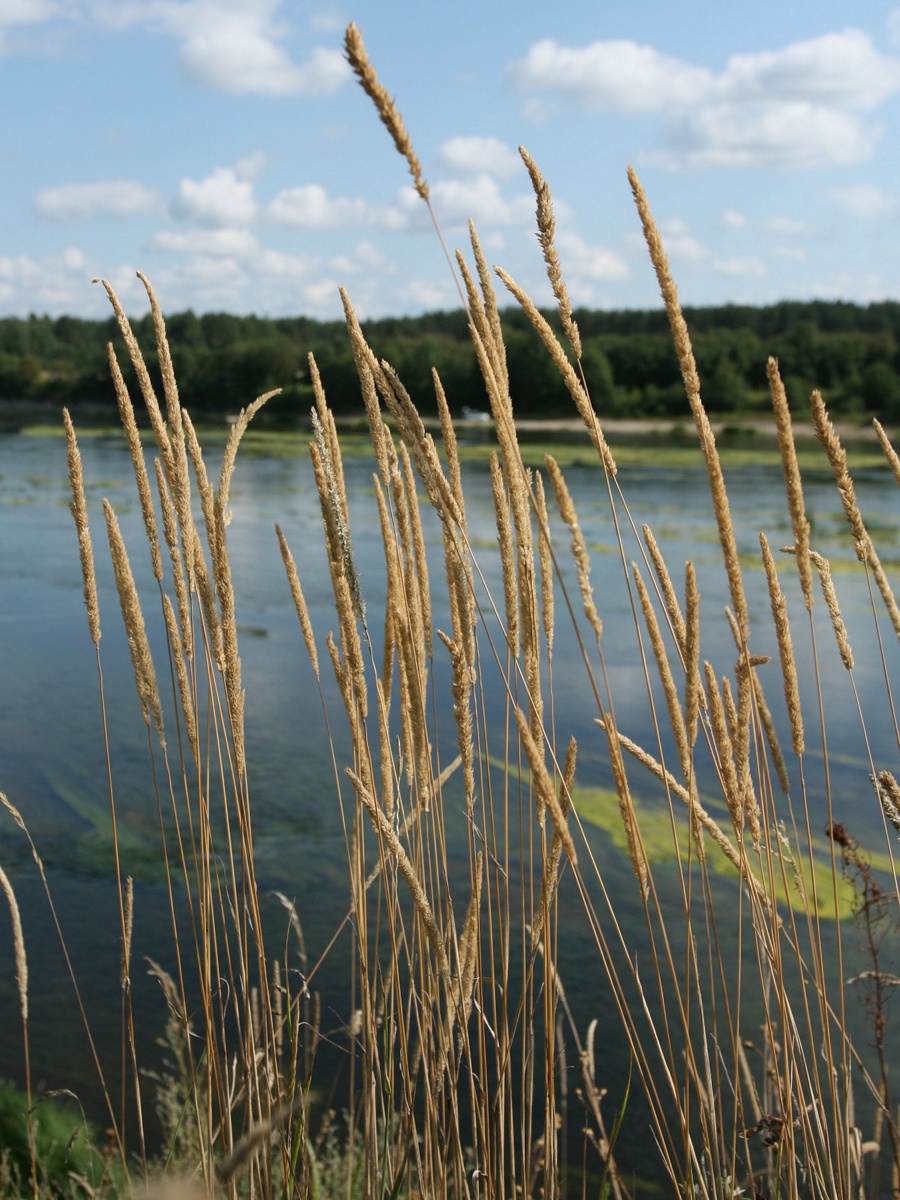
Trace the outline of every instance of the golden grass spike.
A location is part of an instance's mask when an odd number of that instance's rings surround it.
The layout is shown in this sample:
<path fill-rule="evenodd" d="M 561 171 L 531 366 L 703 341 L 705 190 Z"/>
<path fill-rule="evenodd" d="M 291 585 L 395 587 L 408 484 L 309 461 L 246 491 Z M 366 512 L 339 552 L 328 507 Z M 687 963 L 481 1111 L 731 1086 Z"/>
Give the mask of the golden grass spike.
<path fill-rule="evenodd" d="M 200 766 L 200 755 L 197 725 L 190 680 L 185 657 L 185 653 L 177 622 L 170 598 L 166 594 L 163 598 L 164 619 L 175 666 L 178 689 L 188 741 L 196 764 Z"/>
<path fill-rule="evenodd" d="M 123 989 L 130 987 L 130 968 L 132 944 L 134 897 L 134 884 L 133 877 L 128 876 L 125 881 L 124 904 L 124 936 L 122 945 L 120 982 Z"/>
<path fill-rule="evenodd" d="M 551 546 L 551 538 L 546 498 L 542 475 L 538 472 L 535 477 L 535 504 L 539 529 L 539 558 L 541 570 L 541 612 L 548 656 L 552 656 L 555 627 L 554 608 L 554 570 Z"/>
<path fill-rule="evenodd" d="M 587 393 L 579 376 L 549 324 L 526 293 L 502 268 L 495 266 L 496 274 L 519 303 L 535 328 L 559 371 L 607 471 L 612 475 L 616 475 L 617 467 Z"/>
<path fill-rule="evenodd" d="M 769 357 L 767 361 L 767 374 L 776 422 L 789 511 L 791 516 L 801 588 L 807 610 L 811 609 L 813 600 L 812 587 L 812 574 L 809 554 L 810 526 L 806 515 L 802 484 L 797 457 L 787 396 L 775 358 Z"/>
<path fill-rule="evenodd" d="M 129 321 L 114 290 L 108 281 L 102 278 L 93 282 L 100 282 L 107 294 L 115 314 L 138 380 L 167 476 L 174 491 L 176 470 L 175 459 L 157 397 L 142 353 Z"/>
<path fill-rule="evenodd" d="M 148 640 L 139 598 L 131 570 L 126 549 L 115 514 L 108 500 L 104 498 L 103 505 L 115 578 L 144 721 L 149 726 L 151 714 L 156 725 L 161 743 L 165 747 L 165 738 L 162 713 L 156 675 Z"/>
<path fill-rule="evenodd" d="M 780 786 L 784 795 L 789 797 L 790 791 L 790 785 L 786 765 L 774 721 L 760 680 L 757 671 L 753 669 L 752 680 L 756 704 L 779 780 Z"/>
<path fill-rule="evenodd" d="M 549 811 L 555 832 L 560 836 L 565 852 L 573 867 L 577 865 L 577 854 L 564 812 L 552 780 L 548 772 L 542 751 L 533 737 L 530 729 L 528 720 L 520 707 L 516 706 L 516 716 L 520 740 L 525 751 L 531 774 L 539 818 L 543 820 L 543 814 Z"/>
<path fill-rule="evenodd" d="M 193 660 L 194 653 L 193 640 L 193 623 L 182 558 L 182 553 L 179 547 L 175 508 L 173 503 L 159 458 L 155 458 L 154 463 L 161 509 L 164 536 L 171 557 L 173 579 L 178 607 L 181 639 L 185 656 L 189 660 Z"/>
<path fill-rule="evenodd" d="M 590 559 L 574 506 L 563 475 L 555 459 L 547 454 L 545 461 L 554 489 L 561 517 L 569 528 L 571 540 L 571 551 L 577 570 L 585 613 L 594 631 L 598 644 L 602 636 L 602 622 L 595 604 L 590 579 Z"/>
<path fill-rule="evenodd" d="M 230 524 L 231 514 L 227 507 L 230 484 L 234 469 L 239 444 L 251 420 L 267 401 L 280 393 L 282 389 L 278 388 L 262 394 L 246 408 L 242 408 L 231 427 L 224 452 L 216 501 L 221 514 L 222 524 L 226 527 Z"/>
<path fill-rule="evenodd" d="M 432 610 L 428 567 L 424 535 L 416 488 L 416 481 L 408 451 L 404 443 L 401 447 L 401 455 L 404 477 L 406 500 L 412 537 L 412 545 L 415 557 L 414 564 L 415 579 L 418 585 L 420 606 L 426 654 L 431 658 L 433 654 L 433 641 Z"/>
<path fill-rule="evenodd" d="M 121 419 L 129 446 L 145 528 L 150 548 L 152 570 L 157 581 L 161 583 L 163 576 L 162 559 L 155 514 L 143 451 L 131 401 L 115 354 L 113 343 L 107 345 L 109 363 Z"/>
<path fill-rule="evenodd" d="M 437 406 L 441 424 L 442 440 L 446 456 L 450 486 L 460 513 L 460 526 L 464 533 L 466 528 L 465 501 L 463 492 L 460 461 L 457 440 L 443 385 L 436 369 L 432 368 L 432 374 Z"/>
<path fill-rule="evenodd" d="M 87 614 L 90 637 L 94 645 L 98 647 L 101 633 L 92 544 L 89 528 L 83 477 L 82 461 L 74 429 L 68 409 L 63 409 L 63 417 L 67 440 L 68 471 L 72 494 L 71 508 L 77 532 L 83 581 L 83 593 Z"/>
<path fill-rule="evenodd" d="M 813 391 L 810 401 L 815 430 L 826 451 L 846 516 L 850 526 L 858 560 L 869 565 L 896 633 L 900 639 L 900 609 L 857 504 L 855 488 L 847 466 L 847 456 L 829 416 L 820 392 Z"/>
<path fill-rule="evenodd" d="M 686 645 L 687 633 L 685 621 L 669 571 L 661 551 L 648 524 L 642 524 L 642 531 L 654 569 L 658 579 L 676 643 L 682 656 L 686 656 Z"/>
<path fill-rule="evenodd" d="M 749 638 L 749 618 L 730 508 L 714 436 L 700 396 L 700 381 L 686 324 L 659 231 L 651 212 L 644 190 L 633 168 L 629 167 L 628 176 L 668 317 L 687 395 L 705 460 L 732 601 L 743 644 Z"/>
<path fill-rule="evenodd" d="M 699 673 L 700 619 L 700 596 L 697 586 L 696 573 L 693 562 L 688 561 L 685 570 L 685 609 L 687 616 L 685 627 L 686 632 L 684 652 L 686 681 L 685 686 L 685 721 L 689 743 L 692 747 L 696 741 L 698 726 L 699 710 L 703 694 Z"/>
<path fill-rule="evenodd" d="M 538 229 L 538 236 L 547 269 L 548 278 L 558 305 L 558 309 L 562 324 L 576 358 L 581 359 L 582 348 L 579 330 L 573 316 L 571 304 L 561 268 L 555 241 L 555 220 L 550 188 L 534 160 L 523 146 L 519 146 L 519 152 L 530 176 L 537 203 L 536 218 Z"/>
<path fill-rule="evenodd" d="M 376 70 L 369 60 L 360 31 L 356 24 L 352 22 L 346 27 L 344 43 L 346 56 L 362 88 L 374 103 L 382 122 L 388 130 L 399 153 L 406 159 L 417 192 L 424 201 L 429 201 L 429 187 L 422 175 L 420 163 L 394 100 L 377 78 Z"/>
<path fill-rule="evenodd" d="M 474 223 L 470 219 L 469 224 L 470 240 L 478 274 L 486 317 L 490 330 L 494 351 L 495 369 L 499 372 L 500 385 L 508 390 L 508 376 L 506 351 L 496 293 L 491 275 Z"/>
<path fill-rule="evenodd" d="M 679 701 L 677 689 L 657 618 L 645 583 L 636 563 L 632 562 L 632 572 L 666 700 L 669 718 L 681 767 L 686 783 L 693 778 L 691 753 L 684 712 Z"/>
<path fill-rule="evenodd" d="M 6 897 L 11 917 L 17 989 L 21 1016 L 23 1023 L 28 1022 L 28 971 L 24 937 L 19 906 L 11 882 L 0 865 L 0 886 Z"/>
<path fill-rule="evenodd" d="M 773 557 L 765 534 L 760 531 L 759 538 L 769 591 L 771 608 L 779 649 L 785 697 L 790 723 L 794 753 L 800 758 L 804 751 L 804 732 L 798 680 L 787 611 L 787 602 L 779 583 Z"/>
<path fill-rule="evenodd" d="M 491 478 L 501 562 L 507 628 L 506 637 L 509 652 L 514 660 L 519 657 L 519 609 L 514 549 L 508 499 L 499 458 L 496 452 L 492 452 L 490 459 Z"/>
<path fill-rule="evenodd" d="M 441 975 L 449 982 L 449 965 L 443 937 L 425 890 L 405 849 L 389 820 L 361 779 L 348 767 L 346 772 L 360 800 L 369 812 L 373 826 L 396 861 L 397 866 L 407 885 L 433 951 L 437 967 Z"/>
<path fill-rule="evenodd" d="M 285 537 L 277 522 L 275 528 L 285 569 L 307 650 L 316 678 L 320 679 L 317 651 L 311 621 L 294 560 Z"/>
<path fill-rule="evenodd" d="M 883 771 L 878 774 L 876 782 L 876 788 L 881 805 L 886 817 L 897 832 L 900 833 L 900 784 L 892 773 L 888 771 Z"/>
<path fill-rule="evenodd" d="M 717 753 L 719 773 L 725 798 L 735 831 L 738 836 L 742 834 L 745 817 L 734 759 L 733 742 L 727 726 L 724 706 L 717 679 L 712 665 L 704 660 L 704 670 L 706 678 L 706 688 L 709 716 Z"/>
<path fill-rule="evenodd" d="M 839 652 L 844 666 L 849 672 L 854 669 L 854 659 L 847 632 L 841 613 L 828 559 L 816 552 L 812 552 L 811 557 L 819 575 L 821 588 L 829 613 Z"/>
<path fill-rule="evenodd" d="M 464 646 L 437 629 L 437 635 L 447 648 L 450 654 L 453 673 L 451 691 L 454 703 L 453 712 L 461 761 L 463 769 L 466 809 L 469 815 L 473 813 L 475 798 L 474 754 L 473 728 L 470 697 L 473 678 L 473 674 L 466 660 Z"/>
<path fill-rule="evenodd" d="M 893 474 L 898 483 L 900 483 L 900 458 L 879 421 L 876 418 L 873 423 L 879 442 L 891 468 Z"/>

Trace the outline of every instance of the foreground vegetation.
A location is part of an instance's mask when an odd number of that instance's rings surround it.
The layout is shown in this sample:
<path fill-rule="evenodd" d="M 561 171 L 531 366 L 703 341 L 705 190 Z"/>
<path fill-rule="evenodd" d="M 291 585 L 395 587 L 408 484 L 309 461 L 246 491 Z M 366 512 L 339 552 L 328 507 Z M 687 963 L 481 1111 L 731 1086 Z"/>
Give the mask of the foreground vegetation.
<path fill-rule="evenodd" d="M 273 927 L 256 883 L 252 783 L 245 755 L 244 698 L 228 540 L 229 491 L 240 440 L 267 395 L 240 412 L 214 484 L 175 376 L 164 320 L 148 283 L 164 410 L 133 327 L 107 287 L 157 448 L 150 478 L 126 380 L 112 346 L 108 361 L 131 454 L 159 597 L 140 599 L 114 511 L 102 509 L 156 785 L 171 906 L 174 971 L 155 966 L 168 1006 L 171 1071 L 154 1082 L 142 1074 L 131 1006 L 132 883 L 117 856 L 124 1060 L 121 1087 L 105 1083 L 111 1139 L 99 1175 L 73 1169 L 71 1187 L 99 1195 L 162 1173 L 234 1196 L 465 1197 L 647 1196 L 655 1175 L 667 1195 L 843 1198 L 900 1194 L 900 1135 L 887 1051 L 888 942 L 900 894 L 894 870 L 878 876 L 854 837 L 850 818 L 862 802 L 882 812 L 888 865 L 900 819 L 897 724 L 891 694 L 900 612 L 857 501 L 843 450 L 819 393 L 812 392 L 811 414 L 841 497 L 860 570 L 867 574 L 894 736 L 888 746 L 870 740 L 864 710 L 831 712 L 827 674 L 842 669 L 853 683 L 854 659 L 827 561 L 812 546 L 784 384 L 774 357 L 765 371 L 779 433 L 793 543 L 782 558 L 798 576 L 793 632 L 772 546 L 760 533 L 779 666 L 755 648 L 769 639 L 751 620 L 724 481 L 685 322 L 658 233 L 637 176 L 630 176 L 710 484 L 730 603 L 725 615 L 702 608 L 692 563 L 668 564 L 650 529 L 634 527 L 591 396 L 592 376 L 556 254 L 551 195 L 536 165 L 523 154 L 535 188 L 539 236 L 557 304 L 556 331 L 502 269 L 496 274 L 520 306 L 587 428 L 618 533 L 622 579 L 634 609 L 634 687 L 645 686 L 654 724 L 637 742 L 617 720 L 588 548 L 559 462 L 526 469 L 515 432 L 511 373 L 494 283 L 473 227 L 469 260 L 457 257 L 470 334 L 499 439 L 491 465 L 498 551 L 472 548 L 453 422 L 439 372 L 430 381 L 441 422 L 440 445 L 427 431 L 398 371 L 374 352 L 345 295 L 346 332 L 369 425 L 388 594 L 384 613 L 366 607 L 367 581 L 357 573 L 339 437 L 314 356 L 307 363 L 314 398 L 312 454 L 334 595 L 335 635 L 312 629 L 288 535 L 275 530 L 322 709 L 346 839 L 353 1012 L 345 1030 L 326 1033 L 302 934 L 302 896 Z M 592 783 L 555 711 L 554 635 L 573 626 L 611 774 L 634 890 L 609 889 L 580 824 Z M 590 937 L 600 1023 L 579 1027 L 567 1002 L 560 946 L 561 887 L 579 903 Z M 88 621 L 102 694 L 100 621 L 80 451 L 67 413 L 69 464 Z M 831 790 L 826 730 L 832 721 L 856 720 L 868 768 L 850 805 Z M 871 1046 L 850 1038 L 844 879 L 864 937 Z M 429 191 L 401 120 L 350 26 L 347 55 L 429 204 Z M 3 1176 L 10 1190 L 52 1191 L 39 1140 L 42 1113 L 25 1104 L 26 1162 Z M 319 1069 L 327 1037 L 347 1059 L 348 1093 L 343 1114 L 321 1104 Z M 13 918 L 27 1076 L 27 953 L 10 880 L 0 873 Z M 733 632 L 733 659 L 704 662 L 704 631 L 721 619 Z M 440 581 L 424 550 L 423 507 L 438 516 L 444 549 Z M 164 1136 L 163 1157 L 147 1161 L 144 1114 L 156 1099 Z M 809 639 L 814 708 L 803 712 L 795 652 Z M 169 663 L 153 663 L 146 627 L 158 603 Z M 631 1065 L 627 1080 L 604 1077 L 607 1045 L 625 1045 Z M 629 779 L 637 770 L 655 782 L 658 809 L 636 806 Z M 812 796 L 822 785 L 829 838 L 823 855 Z M 503 593 L 488 590 L 483 563 L 499 551 Z M 716 809 L 701 797 L 697 780 L 710 766 L 719 788 Z M 465 846 L 450 843 L 447 817 L 465 813 Z M 884 454 L 900 483 L 900 462 L 879 425 Z M 324 675 L 336 680 L 341 707 L 329 710 Z M 2 800 L 27 837 L 15 797 Z M 109 801 L 115 831 L 116 785 L 110 770 Z M 779 745 L 776 723 L 789 729 L 790 747 Z"/>

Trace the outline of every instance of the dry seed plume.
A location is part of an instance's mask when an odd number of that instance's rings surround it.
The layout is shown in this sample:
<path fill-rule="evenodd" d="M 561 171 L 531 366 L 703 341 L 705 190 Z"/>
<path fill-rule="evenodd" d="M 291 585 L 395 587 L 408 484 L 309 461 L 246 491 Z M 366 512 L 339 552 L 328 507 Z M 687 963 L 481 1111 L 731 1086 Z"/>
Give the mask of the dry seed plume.
<path fill-rule="evenodd" d="M 406 159 L 416 190 L 422 199 L 428 202 L 430 194 L 428 185 L 422 175 L 421 166 L 402 118 L 393 98 L 379 81 L 375 68 L 369 60 L 360 30 L 352 21 L 346 28 L 344 43 L 346 56 L 360 84 L 375 105 L 381 120 L 388 130 L 399 153 Z"/>
<path fill-rule="evenodd" d="M 149 725 L 151 714 L 156 725 L 161 743 L 165 746 L 165 739 L 162 713 L 156 675 L 137 589 L 133 578 L 127 553 L 115 514 L 108 500 L 104 498 L 103 505 L 116 583 L 144 721 Z"/>
<path fill-rule="evenodd" d="M 776 360 L 771 357 L 767 361 L 767 372 L 778 435 L 788 503 L 794 535 L 800 582 L 805 604 L 809 611 L 812 606 L 812 577 L 809 553 L 810 527 L 806 514 L 800 473 L 797 458 L 787 397 Z"/>
<path fill-rule="evenodd" d="M 16 980 L 22 1020 L 27 1023 L 28 1017 L 28 975 L 23 932 L 20 911 L 12 885 L 4 870 L 0 866 L 0 888 L 5 894 L 10 912 L 13 934 L 13 941 L 16 970 Z"/>
<path fill-rule="evenodd" d="M 89 529 L 81 457 L 69 411 L 64 408 L 63 415 L 67 439 L 68 467 L 73 499 L 71 506 L 78 538 L 83 580 L 83 592 L 87 613 L 90 636 L 95 646 L 99 644 L 100 634 L 99 611 L 92 545 Z"/>
<path fill-rule="evenodd" d="M 519 145 L 519 152 L 529 173 L 536 198 L 536 217 L 538 229 L 538 236 L 552 289 L 558 304 L 558 310 L 563 326 L 576 358 L 580 359 L 582 352 L 580 334 L 573 316 L 571 304 L 565 282 L 563 278 L 555 241 L 555 221 L 550 188 L 533 158 L 523 147 Z"/>
<path fill-rule="evenodd" d="M 799 758 L 804 753 L 804 732 L 797 674 L 787 612 L 787 602 L 779 583 L 773 557 L 765 534 L 760 531 L 759 538 L 769 591 L 771 608 L 779 649 L 786 703 L 790 722 L 793 748 Z"/>

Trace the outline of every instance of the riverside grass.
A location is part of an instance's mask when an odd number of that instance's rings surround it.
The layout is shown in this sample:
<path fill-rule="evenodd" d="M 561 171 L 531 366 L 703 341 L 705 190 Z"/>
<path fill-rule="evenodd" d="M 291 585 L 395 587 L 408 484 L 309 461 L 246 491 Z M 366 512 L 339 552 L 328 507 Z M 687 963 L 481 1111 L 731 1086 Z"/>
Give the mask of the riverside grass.
<path fill-rule="evenodd" d="M 320 696 L 346 842 L 355 1011 L 343 1032 L 325 1034 L 302 936 L 302 896 L 285 927 L 269 921 L 255 873 L 253 782 L 244 749 L 244 699 L 228 541 L 228 488 L 244 430 L 267 396 L 248 406 L 235 425 L 214 487 L 190 415 L 181 408 L 161 311 L 147 280 L 163 380 L 163 408 L 121 305 L 105 284 L 140 385 L 156 445 L 154 504 L 127 389 L 111 353 L 119 407 L 129 437 L 154 571 L 161 565 L 156 502 L 171 563 L 154 598 L 138 598 L 113 510 L 104 506 L 159 808 L 176 969 L 153 966 L 166 995 L 174 1072 L 160 1092 L 167 1142 L 162 1158 L 148 1164 L 140 1116 L 136 1145 L 127 1128 L 125 1096 L 104 1085 L 118 1166 L 90 1184 L 90 1195 L 118 1192 L 163 1174 L 230 1197 L 464 1198 L 672 1196 L 859 1199 L 900 1193 L 896 1098 L 885 1062 L 850 1040 L 845 972 L 841 849 L 848 845 L 827 762 L 806 749 L 794 650 L 808 635 L 815 677 L 807 726 L 825 731 L 830 720 L 807 563 L 817 568 L 845 670 L 855 668 L 830 568 L 811 543 L 778 364 L 769 365 L 795 543 L 783 562 L 797 562 L 806 622 L 789 623 L 773 550 L 761 537 L 784 679 L 757 653 L 723 474 L 664 247 L 637 176 L 629 175 L 672 329 L 711 486 L 729 593 L 735 660 L 716 665 L 700 657 L 705 611 L 691 562 L 673 570 L 649 529 L 635 526 L 578 357 L 579 339 L 556 247 L 549 187 L 532 158 L 522 154 L 536 190 L 540 245 L 574 362 L 531 300 L 498 268 L 498 277 L 522 304 L 557 366 L 597 451 L 597 486 L 608 495 L 634 627 L 634 684 L 647 690 L 653 727 L 637 742 L 620 728 L 604 654 L 601 588 L 592 589 L 589 553 L 561 467 L 551 458 L 537 475 L 525 465 L 517 439 L 495 292 L 475 229 L 469 230 L 475 267 L 461 279 L 500 445 L 491 467 L 499 549 L 476 553 L 468 537 L 465 488 L 447 400 L 434 376 L 441 418 L 440 453 L 395 372 L 369 347 L 348 295 L 342 296 L 370 430 L 388 595 L 385 613 L 372 614 L 355 560 L 340 444 L 318 373 L 312 455 L 334 596 L 337 635 L 313 630 L 288 530 L 273 531 Z M 556 717 L 553 637 L 571 624 L 607 748 L 622 828 L 635 876 L 631 898 L 611 890 L 578 815 L 578 748 Z M 564 989 L 560 886 L 580 904 L 608 1026 L 578 1029 Z M 863 572 L 871 572 L 896 629 L 892 594 L 820 399 L 812 400 Z M 351 25 L 347 54 L 430 208 L 430 196 L 404 125 Z M 128 956 L 132 892 L 116 858 L 122 944 L 123 1080 L 130 1076 L 140 1115 L 146 1103 L 131 1010 Z M 100 629 L 79 449 L 68 419 L 69 463 L 91 638 L 100 664 Z M 856 701 L 870 775 L 859 787 L 893 824 L 900 804 L 894 772 L 900 741 L 874 746 Z M 343 1119 L 318 1104 L 320 1042 L 328 1035 L 347 1055 L 349 1087 Z M 444 581 L 427 572 L 420 506 L 430 504 L 441 524 Z M 822 772 L 832 838 L 823 855 L 809 802 L 813 772 Z M 165 631 L 172 669 L 164 697 L 144 631 L 152 619 Z M 625 1040 L 631 1060 L 631 1083 L 604 1077 L 603 1042 Z M 623 750 L 657 789 L 657 814 L 634 802 Z M 789 773 L 768 707 L 787 695 L 792 745 Z M 884 933 L 900 896 L 894 872 L 879 884 Z M 493 596 L 484 579 L 488 552 L 502 559 L 503 595 Z M 466 847 L 449 845 L 446 815 L 466 812 Z M 893 712 L 890 682 L 898 646 L 881 643 L 886 703 Z M 700 800 L 697 777 L 711 763 L 721 794 Z M 321 674 L 333 670 L 343 711 L 330 710 Z M 878 997 L 889 983 L 869 925 Z M 448 765 L 438 752 L 450 732 L 460 752 Z M 338 750 L 337 723 L 347 723 L 349 759 Z M 445 651 L 453 673 L 448 692 L 438 683 Z M 660 865 L 659 839 L 670 840 L 668 875 Z M 625 927 L 624 908 L 640 912 L 637 928 Z M 20 1186 L 39 1192 L 40 1167 Z M 731 864 L 728 884 L 717 877 L 721 858 Z M 861 893 L 855 904 L 870 915 L 872 895 Z M 888 463 L 897 458 L 879 426 Z M 685 570 L 683 602 L 673 581 Z M 881 637 L 873 590 L 873 635 Z"/>

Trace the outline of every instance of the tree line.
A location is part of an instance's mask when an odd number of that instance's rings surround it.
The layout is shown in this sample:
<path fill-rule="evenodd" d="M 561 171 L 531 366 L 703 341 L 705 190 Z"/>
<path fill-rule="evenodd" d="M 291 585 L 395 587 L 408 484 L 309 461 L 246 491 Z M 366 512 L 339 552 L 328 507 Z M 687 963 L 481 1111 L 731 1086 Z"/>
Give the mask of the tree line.
<path fill-rule="evenodd" d="M 707 408 L 714 413 L 746 413 L 767 409 L 766 358 L 777 357 L 792 407 L 803 412 L 812 388 L 820 387 L 833 414 L 851 415 L 876 412 L 885 420 L 900 420 L 900 302 L 884 302 L 861 306 L 845 302 L 809 301 L 758 307 L 734 305 L 686 309 Z M 262 392 L 281 386 L 282 394 L 268 406 L 269 418 L 292 419 L 312 404 L 308 354 L 314 354 L 330 405 L 340 413 L 361 408 L 359 384 L 344 323 L 213 313 L 198 315 L 191 310 L 168 316 L 166 324 L 182 402 L 195 414 L 234 413 Z M 113 342 L 134 395 L 137 387 L 114 318 L 98 321 L 33 315 L 0 319 L 0 400 L 58 401 L 69 405 L 114 403 L 106 346 Z M 575 314 L 582 334 L 584 371 L 597 412 L 610 417 L 679 417 L 687 405 L 664 311 L 579 311 Z M 366 335 L 375 352 L 394 366 L 416 403 L 426 412 L 435 409 L 431 370 L 438 370 L 452 409 L 488 407 L 464 313 L 457 311 L 363 322 Z M 520 415 L 569 415 L 572 406 L 562 380 L 527 318 L 516 308 L 502 313 L 512 398 Z M 150 315 L 132 322 L 152 373 L 157 367 Z M 555 325 L 555 313 L 544 314 Z"/>

